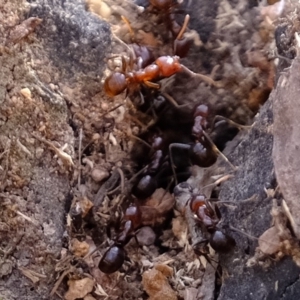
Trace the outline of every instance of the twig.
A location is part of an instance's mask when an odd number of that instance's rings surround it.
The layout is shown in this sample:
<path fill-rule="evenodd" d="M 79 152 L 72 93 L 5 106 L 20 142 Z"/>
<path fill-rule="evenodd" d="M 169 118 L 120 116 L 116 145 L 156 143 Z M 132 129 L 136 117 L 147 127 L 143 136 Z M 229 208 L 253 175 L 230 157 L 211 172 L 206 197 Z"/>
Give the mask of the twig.
<path fill-rule="evenodd" d="M 1 179 L 1 185 L 0 190 L 3 190 L 5 185 L 4 182 L 7 175 L 9 164 L 10 147 L 11 142 L 9 142 L 7 146 L 8 149 L 4 151 L 5 154 L 6 152 L 5 167 L 2 178 Z M 5 155 L 3 153 L 1 154 Z"/>
<path fill-rule="evenodd" d="M 56 282 L 53 288 L 50 293 L 51 298 L 56 292 L 61 283 L 65 277 L 66 276 L 71 272 L 74 270 L 74 266 L 72 266 L 70 267 L 62 273 L 58 280 Z"/>
<path fill-rule="evenodd" d="M 63 162 L 67 167 L 71 167 L 74 166 L 73 160 L 72 160 L 71 156 L 62 150 L 55 147 L 52 143 L 41 137 L 40 137 L 34 133 L 30 133 L 34 138 L 47 145 L 52 149 L 55 153 Z"/>
<path fill-rule="evenodd" d="M 79 141 L 78 158 L 78 165 L 79 169 L 78 180 L 78 189 L 79 191 L 79 187 L 81 182 L 81 160 L 82 150 L 81 152 L 82 148 L 82 128 L 80 128 L 79 135 Z"/>
<path fill-rule="evenodd" d="M 104 117 L 106 115 L 111 112 L 124 105 L 122 102 L 121 104 L 119 104 L 116 106 L 110 109 L 101 115 L 100 114 L 100 118 Z"/>

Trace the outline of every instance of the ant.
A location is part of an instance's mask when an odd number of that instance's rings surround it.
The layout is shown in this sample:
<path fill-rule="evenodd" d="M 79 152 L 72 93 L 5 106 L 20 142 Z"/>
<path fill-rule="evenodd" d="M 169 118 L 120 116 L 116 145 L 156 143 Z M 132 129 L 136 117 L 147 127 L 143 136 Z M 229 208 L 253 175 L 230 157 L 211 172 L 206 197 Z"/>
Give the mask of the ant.
<path fill-rule="evenodd" d="M 137 89 L 140 84 L 144 84 L 148 87 L 158 89 L 160 88 L 160 84 L 152 82 L 152 80 L 157 80 L 170 77 L 175 74 L 183 71 L 208 83 L 208 84 L 217 86 L 217 83 L 211 78 L 202 74 L 195 73 L 180 63 L 179 56 L 162 56 L 156 59 L 155 62 L 147 66 L 143 69 L 127 71 L 125 58 L 122 59 L 122 72 L 115 72 L 107 77 L 104 83 L 104 89 L 107 95 L 111 97 L 121 94 L 124 90 Z"/>
<path fill-rule="evenodd" d="M 161 175 L 162 171 L 164 171 L 166 165 L 163 166 L 160 172 L 158 172 L 159 168 L 162 166 L 164 158 L 163 147 L 164 142 L 162 136 L 153 136 L 152 139 L 151 147 L 154 152 L 152 153 L 151 161 L 147 166 L 144 172 L 145 175 L 142 177 L 132 191 L 133 195 L 140 199 L 145 199 L 151 196 L 158 186 L 157 182 L 157 178 Z"/>
<path fill-rule="evenodd" d="M 225 253 L 230 251 L 235 245 L 235 241 L 233 238 L 219 230 L 217 226 L 220 221 L 220 213 L 217 207 L 213 207 L 212 202 L 213 199 L 208 199 L 202 194 L 195 194 L 190 201 L 190 209 L 194 214 L 197 220 L 207 231 L 210 235 L 209 242 L 211 246 L 215 251 Z"/>
<path fill-rule="evenodd" d="M 220 155 L 230 164 L 233 169 L 236 169 L 220 151 L 215 145 L 206 132 L 208 128 L 208 122 L 209 110 L 208 105 L 202 104 L 197 106 L 193 115 L 194 119 L 194 123 L 192 129 L 192 135 L 194 138 L 194 142 L 191 144 L 173 143 L 169 145 L 169 149 L 171 166 L 176 183 L 177 183 L 175 168 L 172 152 L 173 148 L 185 149 L 189 151 L 189 157 L 193 165 L 197 165 L 204 168 L 208 167 L 212 165 L 216 162 L 218 155 Z"/>
<path fill-rule="evenodd" d="M 180 57 L 176 55 L 172 56 L 160 56 L 153 62 L 147 65 L 145 63 L 151 61 L 144 58 L 151 54 L 146 53 L 146 47 L 140 46 L 141 56 L 142 63 L 135 63 L 133 59 L 133 55 L 131 50 L 131 56 L 128 65 L 124 57 L 122 57 L 122 66 L 121 71 L 114 72 L 105 79 L 104 88 L 106 94 L 111 97 L 121 94 L 124 90 L 131 91 L 139 90 L 141 83 L 151 88 L 159 89 L 161 85 L 152 81 L 170 77 L 180 72 L 185 72 L 194 77 L 201 79 L 211 85 L 217 86 L 217 83 L 211 78 L 202 74 L 195 73 L 180 63 Z M 134 50 L 138 56 L 139 55 L 137 50 Z M 136 62 L 140 60 L 137 56 Z"/>
<path fill-rule="evenodd" d="M 109 274 L 113 273 L 120 269 L 125 260 L 126 252 L 124 247 L 130 240 L 135 234 L 136 229 L 142 225 L 142 215 L 139 207 L 135 205 L 130 205 L 126 210 L 123 219 L 123 228 L 121 232 L 117 236 L 114 242 L 104 254 L 100 261 L 98 266 L 100 270 L 104 273 Z"/>
<path fill-rule="evenodd" d="M 184 38 L 183 35 L 187 27 L 190 17 L 189 15 L 186 15 L 184 21 L 183 26 L 180 26 L 175 19 L 174 7 L 179 3 L 176 3 L 172 0 L 150 0 L 152 7 L 163 13 L 165 21 L 167 25 L 168 30 L 171 32 L 174 39 L 173 46 L 173 52 L 177 55 L 181 57 L 181 58 L 186 56 L 192 43 L 191 39 Z"/>

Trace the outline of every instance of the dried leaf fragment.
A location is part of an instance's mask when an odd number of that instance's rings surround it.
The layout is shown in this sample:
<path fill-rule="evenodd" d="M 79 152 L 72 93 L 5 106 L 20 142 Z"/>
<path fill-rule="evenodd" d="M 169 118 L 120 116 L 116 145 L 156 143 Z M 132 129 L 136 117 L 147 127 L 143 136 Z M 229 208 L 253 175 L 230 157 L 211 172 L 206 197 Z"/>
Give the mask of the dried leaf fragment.
<path fill-rule="evenodd" d="M 68 300 L 74 300 L 76 299 L 85 297 L 88 294 L 93 290 L 94 282 L 93 280 L 87 277 L 79 280 L 70 280 L 68 281 L 69 289 L 66 293 L 65 295 L 65 299 Z"/>
<path fill-rule="evenodd" d="M 274 254 L 280 250 L 280 239 L 277 228 L 273 226 L 265 231 L 259 238 L 258 242 L 259 246 L 259 249 L 264 253 L 270 255 Z"/>
<path fill-rule="evenodd" d="M 90 209 L 94 206 L 92 201 L 87 198 L 88 197 L 82 197 L 84 198 L 80 199 L 78 203 L 80 208 L 81 208 L 82 212 L 82 217 L 84 218 L 89 213 Z"/>
<path fill-rule="evenodd" d="M 73 252 L 75 256 L 80 257 L 84 257 L 89 251 L 89 244 L 86 242 L 85 241 L 81 242 L 77 239 L 75 238 L 71 240 L 71 244 L 72 252 Z"/>
<path fill-rule="evenodd" d="M 151 196 L 146 202 L 147 207 L 148 206 L 155 207 L 157 210 L 159 214 L 164 214 L 171 210 L 174 206 L 175 201 L 174 196 L 162 188 L 158 188 L 160 189 L 156 189 L 154 193 Z"/>
<path fill-rule="evenodd" d="M 166 276 L 160 271 L 161 270 L 156 269 L 161 267 L 157 266 L 155 268 L 150 270 L 143 273 L 143 277 L 142 282 L 144 289 L 148 294 L 151 297 L 148 299 L 154 300 L 158 300 L 162 299 L 167 300 L 173 300 L 177 299 L 176 293 L 171 288 Z M 170 268 L 164 265 L 164 269 L 165 267 Z"/>

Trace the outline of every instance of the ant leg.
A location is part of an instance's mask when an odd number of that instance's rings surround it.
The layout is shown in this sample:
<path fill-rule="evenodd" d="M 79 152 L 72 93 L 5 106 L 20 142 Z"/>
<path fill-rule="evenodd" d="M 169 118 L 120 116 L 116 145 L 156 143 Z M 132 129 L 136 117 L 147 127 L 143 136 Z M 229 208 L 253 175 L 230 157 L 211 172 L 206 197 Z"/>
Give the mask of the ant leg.
<path fill-rule="evenodd" d="M 187 106 L 188 104 L 179 105 L 173 97 L 167 93 L 163 92 L 161 92 L 161 95 L 165 97 L 169 102 L 177 108 L 181 108 Z"/>
<path fill-rule="evenodd" d="M 114 189 L 107 192 L 106 194 L 109 195 L 113 194 L 120 188 L 121 188 L 121 192 L 124 196 L 125 186 L 125 177 L 123 171 L 119 168 L 116 169 L 119 174 L 121 181 L 120 185 L 119 185 L 115 188 Z"/>
<path fill-rule="evenodd" d="M 161 92 L 162 96 L 166 98 L 170 103 L 176 107 L 179 107 L 178 103 L 176 101 L 172 96 L 167 93 Z"/>
<path fill-rule="evenodd" d="M 254 123 L 253 124 L 249 126 L 250 125 L 242 125 L 235 122 L 227 118 L 220 115 L 216 115 L 213 120 L 212 122 L 212 126 L 214 126 L 218 119 L 221 120 L 222 120 L 233 126 L 234 126 L 240 130 L 244 130 L 251 129 L 253 127 Z"/>
<path fill-rule="evenodd" d="M 154 83 L 150 81 L 146 80 L 143 82 L 143 83 L 150 88 L 159 89 L 160 89 L 160 84 Z"/>
<path fill-rule="evenodd" d="M 130 133 L 131 134 L 128 134 L 129 137 L 137 141 L 138 141 L 146 146 L 151 149 L 152 147 L 151 145 L 142 139 Z"/>
<path fill-rule="evenodd" d="M 221 183 L 229 179 L 235 177 L 232 175 L 225 175 L 223 176 L 215 181 L 215 182 L 212 183 L 204 186 L 203 188 L 202 186 L 202 190 L 203 190 L 208 187 L 212 187 L 211 186 L 215 187 Z"/>
<path fill-rule="evenodd" d="M 135 35 L 133 30 L 131 26 L 129 21 L 125 16 L 121 15 L 121 17 L 122 21 L 126 24 L 129 30 L 131 36 L 131 40 L 134 41 L 134 39 Z"/>
<path fill-rule="evenodd" d="M 189 50 L 192 43 L 192 41 L 190 38 L 184 37 L 183 36 L 184 33 L 187 27 L 190 17 L 189 15 L 186 15 L 184 21 L 183 25 L 180 30 L 176 38 L 173 43 L 173 53 L 181 58 L 186 56 Z"/>
<path fill-rule="evenodd" d="M 217 82 L 210 77 L 199 73 L 196 73 L 192 71 L 183 65 L 181 65 L 182 70 L 189 74 L 190 76 L 199 78 L 200 79 L 205 82 L 218 88 L 224 87 L 222 86 L 224 85 L 218 82 Z"/>
<path fill-rule="evenodd" d="M 178 182 L 175 170 L 175 166 L 172 154 L 172 149 L 175 148 L 191 150 L 191 146 L 186 144 L 178 143 L 173 143 L 169 145 L 169 149 L 170 161 L 173 174 L 175 181 L 175 185 L 179 184 L 178 183 Z"/>
<path fill-rule="evenodd" d="M 234 171 L 237 169 L 228 159 L 217 147 L 205 131 L 203 131 L 203 134 L 207 140 L 211 145 L 213 150 L 214 151 L 224 159 L 230 166 Z"/>

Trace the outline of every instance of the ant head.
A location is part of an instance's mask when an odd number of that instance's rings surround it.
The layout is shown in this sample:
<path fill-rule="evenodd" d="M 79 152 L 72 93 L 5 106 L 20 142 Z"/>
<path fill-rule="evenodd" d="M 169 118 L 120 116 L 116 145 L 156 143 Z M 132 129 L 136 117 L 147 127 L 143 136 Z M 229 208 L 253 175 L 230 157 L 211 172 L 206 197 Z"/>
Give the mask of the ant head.
<path fill-rule="evenodd" d="M 193 213 L 197 213 L 198 210 L 200 206 L 202 206 L 206 204 L 206 196 L 203 194 L 198 194 L 194 195 L 190 201 L 190 208 Z"/>
<path fill-rule="evenodd" d="M 191 150 L 191 159 L 192 163 L 201 167 L 208 167 L 212 165 L 216 162 L 217 158 L 217 154 L 216 153 L 213 149 L 211 145 L 204 140 L 202 140 L 200 144 L 200 142 L 195 143 Z"/>
<path fill-rule="evenodd" d="M 123 92 L 127 87 L 127 83 L 126 78 L 124 74 L 120 72 L 115 72 L 113 73 L 105 79 L 104 85 L 104 89 L 106 94 L 111 97 L 113 97 Z"/>
<path fill-rule="evenodd" d="M 136 204 L 131 204 L 126 210 L 124 215 L 124 219 L 126 220 L 130 220 L 135 228 L 141 225 L 142 221 L 142 215 L 139 206 L 135 205 Z"/>
<path fill-rule="evenodd" d="M 209 109 L 208 105 L 204 104 L 202 104 L 198 105 L 195 109 L 194 113 L 194 117 L 200 116 L 204 118 L 207 118 L 209 115 Z"/>

